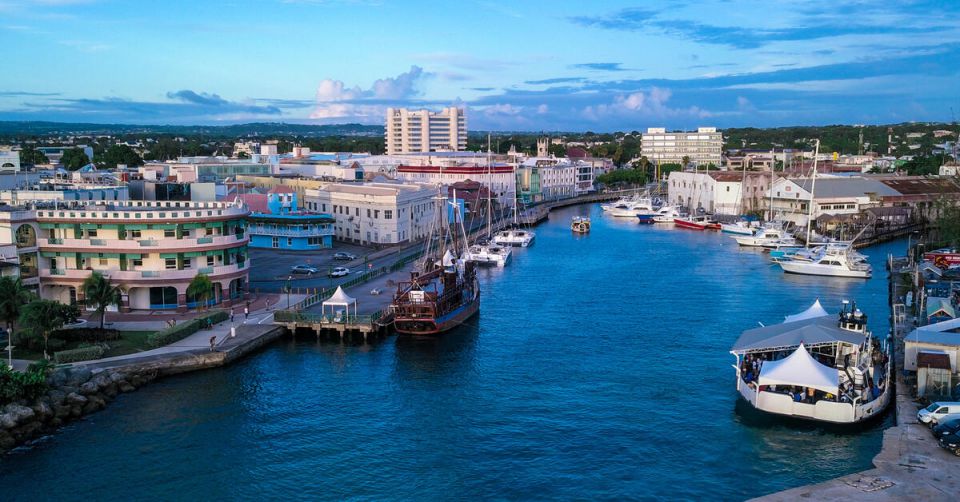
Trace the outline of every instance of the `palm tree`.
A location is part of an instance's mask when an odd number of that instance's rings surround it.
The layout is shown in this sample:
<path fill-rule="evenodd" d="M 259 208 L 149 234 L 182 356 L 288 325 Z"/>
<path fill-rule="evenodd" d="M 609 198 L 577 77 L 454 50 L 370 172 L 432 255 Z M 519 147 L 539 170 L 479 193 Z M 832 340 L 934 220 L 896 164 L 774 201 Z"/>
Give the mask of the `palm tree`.
<path fill-rule="evenodd" d="M 34 297 L 33 293 L 26 289 L 23 285 L 20 277 L 5 276 L 0 278 L 0 318 L 5 324 L 8 330 L 12 331 L 21 312 L 23 306 L 31 301 Z"/>
<path fill-rule="evenodd" d="M 44 358 L 49 359 L 47 351 L 49 337 L 52 332 L 62 327 L 68 321 L 70 306 L 64 305 L 56 301 L 39 299 L 32 301 L 23 308 L 19 318 L 19 324 L 25 327 L 25 331 L 33 335 L 39 334 L 44 339 Z"/>
<path fill-rule="evenodd" d="M 689 165 L 691 160 L 690 157 L 685 155 L 685 156 L 682 157 L 682 165 L 683 169 L 686 169 L 688 165 Z"/>
<path fill-rule="evenodd" d="M 86 278 L 81 286 L 85 296 L 85 302 L 87 306 L 94 307 L 96 312 L 100 318 L 100 329 L 103 330 L 104 326 L 106 309 L 113 304 L 119 306 L 121 299 L 121 291 L 120 287 L 111 285 L 110 280 L 97 271 L 94 271 L 91 275 Z"/>
<path fill-rule="evenodd" d="M 193 297 L 198 303 L 198 311 L 200 307 L 206 305 L 213 292 L 213 285 L 208 276 L 202 273 L 198 273 L 191 281 L 187 288 L 186 292 L 188 297 Z"/>

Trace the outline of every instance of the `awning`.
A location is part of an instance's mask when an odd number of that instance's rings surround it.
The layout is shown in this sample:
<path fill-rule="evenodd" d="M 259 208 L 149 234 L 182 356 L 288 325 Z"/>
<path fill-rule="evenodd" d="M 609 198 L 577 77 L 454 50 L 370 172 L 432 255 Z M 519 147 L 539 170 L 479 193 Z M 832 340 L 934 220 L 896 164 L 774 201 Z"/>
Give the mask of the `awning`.
<path fill-rule="evenodd" d="M 804 320 L 818 317 L 829 316 L 829 313 L 823 308 L 818 298 L 811 307 L 800 313 L 786 316 L 784 322 L 786 323 Z"/>
<path fill-rule="evenodd" d="M 824 316 L 804 320 L 761 327 L 743 331 L 731 349 L 732 352 L 744 352 L 754 350 L 775 350 L 796 347 L 802 343 L 808 346 L 844 342 L 859 346 L 864 340 L 864 334 L 842 329 L 837 325 L 837 321 L 830 316 Z"/>
<path fill-rule="evenodd" d="M 178 257 L 178 253 L 161 253 L 160 256 L 161 259 L 176 258 Z"/>
<path fill-rule="evenodd" d="M 107 253 L 87 252 L 83 252 L 79 254 L 84 257 L 103 258 L 119 258 L 121 254 L 117 253 Z"/>
<path fill-rule="evenodd" d="M 145 230 L 149 227 L 145 224 L 124 224 L 124 228 L 127 230 Z"/>
<path fill-rule="evenodd" d="M 98 225 L 99 224 L 81 223 L 80 226 L 81 229 L 95 229 L 99 228 Z"/>
<path fill-rule="evenodd" d="M 57 224 L 51 223 L 39 223 L 39 227 L 42 229 L 52 229 L 57 228 Z"/>
<path fill-rule="evenodd" d="M 757 385 L 780 385 L 797 386 L 811 388 L 838 395 L 839 373 L 837 369 L 821 364 L 809 354 L 802 343 L 791 355 L 783 359 L 774 361 L 765 361 L 762 365 Z"/>
<path fill-rule="evenodd" d="M 183 253 L 184 258 L 185 257 L 197 257 L 202 256 L 206 253 L 202 252 L 187 252 Z"/>

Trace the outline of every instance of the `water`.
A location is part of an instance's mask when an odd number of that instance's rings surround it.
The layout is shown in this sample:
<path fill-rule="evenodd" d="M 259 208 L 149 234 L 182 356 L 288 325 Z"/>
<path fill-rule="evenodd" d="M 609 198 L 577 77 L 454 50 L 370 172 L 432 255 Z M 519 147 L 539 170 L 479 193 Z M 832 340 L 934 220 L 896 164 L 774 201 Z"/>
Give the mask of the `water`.
<path fill-rule="evenodd" d="M 514 261 L 504 270 L 482 270 L 482 315 L 443 339 L 414 341 L 391 338 L 369 345 L 344 345 L 307 338 L 285 340 L 230 367 L 165 379 L 119 399 L 108 408 L 39 443 L 0 458 L 0 481 L 5 499 L 87 499 L 340 498 L 424 500 L 590 498 L 742 499 L 869 468 L 891 416 L 859 434 L 781 422 L 739 410 L 729 347 L 743 329 L 782 320 L 783 315 L 804 309 L 818 296 L 831 311 L 845 298 L 855 298 L 870 316 L 874 332 L 887 333 L 885 255 L 905 249 L 903 241 L 868 249 L 877 276 L 869 281 L 786 276 L 760 252 L 738 248 L 733 240 L 716 233 L 649 227 L 601 216 L 598 207 L 582 206 L 552 213 L 550 222 L 538 227 L 535 246 L 514 252 Z M 592 234 L 573 236 L 568 227 L 572 214 L 589 214 L 594 218 Z"/>

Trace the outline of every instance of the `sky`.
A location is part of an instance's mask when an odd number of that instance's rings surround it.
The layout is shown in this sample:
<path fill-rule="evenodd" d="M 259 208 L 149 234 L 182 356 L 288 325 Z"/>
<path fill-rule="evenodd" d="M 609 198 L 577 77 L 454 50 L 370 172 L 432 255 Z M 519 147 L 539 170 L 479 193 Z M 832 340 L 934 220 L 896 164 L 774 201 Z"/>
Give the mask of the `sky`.
<path fill-rule="evenodd" d="M 657 127 L 688 129 L 700 126 L 735 127 L 952 121 L 960 109 L 960 0 L 814 0 L 798 1 L 664 0 L 652 2 L 533 0 L 482 0 L 436 1 L 361 0 L 157 1 L 131 0 L 0 0 L 0 119 L 143 124 L 223 124 L 249 122 L 338 123 L 383 124 L 387 106 L 437 109 L 453 105 L 465 107 L 470 130 L 577 131 L 626 131 Z"/>

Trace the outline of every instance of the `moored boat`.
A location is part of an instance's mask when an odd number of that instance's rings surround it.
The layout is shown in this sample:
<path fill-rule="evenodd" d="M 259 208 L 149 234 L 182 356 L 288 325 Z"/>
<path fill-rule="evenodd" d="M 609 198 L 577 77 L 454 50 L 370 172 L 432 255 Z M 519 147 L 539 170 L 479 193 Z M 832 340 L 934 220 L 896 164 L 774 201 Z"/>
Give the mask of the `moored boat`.
<path fill-rule="evenodd" d="M 720 230 L 721 226 L 719 223 L 713 220 L 708 216 L 691 216 L 689 217 L 684 217 L 674 218 L 674 224 L 679 227 L 696 230 Z"/>
<path fill-rule="evenodd" d="M 575 233 L 585 234 L 590 232 L 591 224 L 590 218 L 578 216 L 574 216 L 571 223 L 571 230 Z"/>
<path fill-rule="evenodd" d="M 887 341 L 875 339 L 867 328 L 867 316 L 846 300 L 838 317 L 832 316 L 817 302 L 803 312 L 787 317 L 784 323 L 745 330 L 730 351 L 736 358 L 737 390 L 742 398 L 755 409 L 772 414 L 808 420 L 838 424 L 853 424 L 874 418 L 886 409 L 891 399 L 891 362 Z"/>
<path fill-rule="evenodd" d="M 787 273 L 807 275 L 854 278 L 870 278 L 872 274 L 872 267 L 867 261 L 865 256 L 852 250 L 850 247 L 834 246 L 827 245 L 818 247 L 805 252 L 801 251 L 777 260 L 776 263 Z"/>
<path fill-rule="evenodd" d="M 678 218 L 684 217 L 684 214 L 680 212 L 678 208 L 674 206 L 665 206 L 660 208 L 652 218 L 653 223 L 662 224 L 671 224 L 675 223 L 675 219 Z"/>
<path fill-rule="evenodd" d="M 501 231 L 495 234 L 493 238 L 494 243 L 506 246 L 514 246 L 527 247 L 532 244 L 535 237 L 535 233 L 531 231 L 522 229 L 511 229 Z"/>
<path fill-rule="evenodd" d="M 727 233 L 739 235 L 752 235 L 756 229 L 756 226 L 751 221 L 743 220 L 739 220 L 732 223 L 725 223 L 721 224 L 721 230 L 723 233 Z"/>

